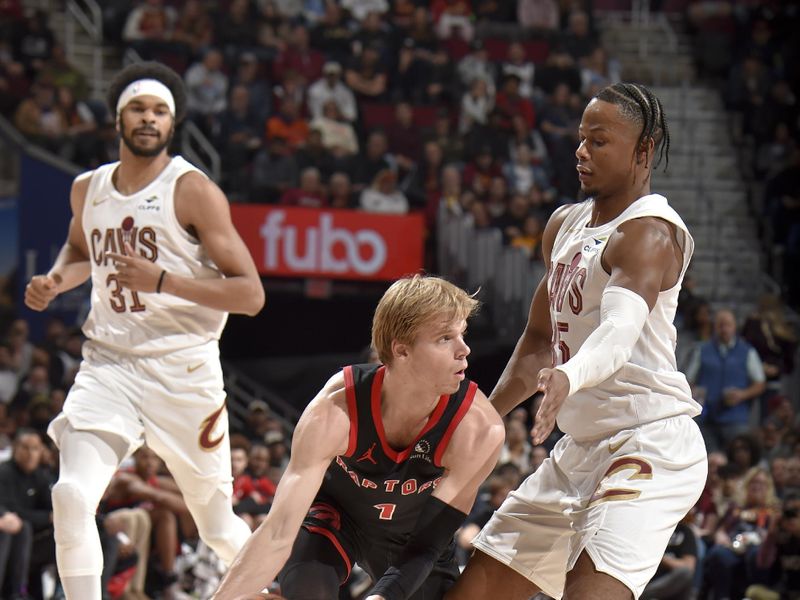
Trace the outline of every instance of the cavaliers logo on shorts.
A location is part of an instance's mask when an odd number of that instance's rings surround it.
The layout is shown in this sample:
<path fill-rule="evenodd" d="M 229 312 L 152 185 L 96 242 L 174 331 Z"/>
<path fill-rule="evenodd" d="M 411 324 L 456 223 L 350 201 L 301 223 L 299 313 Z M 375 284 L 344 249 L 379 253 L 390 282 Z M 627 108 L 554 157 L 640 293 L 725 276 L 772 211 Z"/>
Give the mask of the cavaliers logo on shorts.
<path fill-rule="evenodd" d="M 199 446 L 206 451 L 213 451 L 221 444 L 225 437 L 225 432 L 221 433 L 218 437 L 212 439 L 212 435 L 220 417 L 225 409 L 225 404 L 224 404 L 201 422 L 201 432 L 199 438 Z"/>

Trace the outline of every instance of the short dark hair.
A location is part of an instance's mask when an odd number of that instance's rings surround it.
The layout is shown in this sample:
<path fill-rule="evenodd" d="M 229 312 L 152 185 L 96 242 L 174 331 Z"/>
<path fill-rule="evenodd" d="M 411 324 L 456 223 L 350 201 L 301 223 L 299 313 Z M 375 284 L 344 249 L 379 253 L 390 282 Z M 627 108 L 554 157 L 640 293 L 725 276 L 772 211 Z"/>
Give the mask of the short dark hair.
<path fill-rule="evenodd" d="M 186 91 L 181 77 L 172 69 L 162 64 L 154 62 L 142 62 L 127 66 L 114 77 L 110 84 L 107 96 L 108 106 L 116 121 L 117 102 L 122 93 L 129 84 L 140 79 L 155 79 L 165 85 L 172 93 L 175 104 L 175 124 L 181 123 L 186 114 Z"/>
<path fill-rule="evenodd" d="M 634 153 L 639 152 L 643 142 L 651 138 L 654 142 L 654 152 L 659 151 L 658 157 L 653 164 L 653 168 L 657 167 L 666 155 L 665 172 L 669 161 L 670 134 L 662 103 L 649 88 L 643 85 L 634 83 L 617 83 L 600 89 L 595 98 L 618 106 L 622 115 L 626 118 L 642 127 Z"/>

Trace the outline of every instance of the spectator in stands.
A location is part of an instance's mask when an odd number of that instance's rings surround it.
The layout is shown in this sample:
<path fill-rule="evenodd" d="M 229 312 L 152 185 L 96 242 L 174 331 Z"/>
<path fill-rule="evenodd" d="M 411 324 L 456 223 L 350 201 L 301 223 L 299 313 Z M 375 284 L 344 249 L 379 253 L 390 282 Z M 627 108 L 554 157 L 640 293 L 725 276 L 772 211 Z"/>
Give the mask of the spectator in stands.
<path fill-rule="evenodd" d="M 251 193 L 252 201 L 264 203 L 276 202 L 285 191 L 294 185 L 297 178 L 297 165 L 285 138 L 281 136 L 275 136 L 268 140 L 267 148 L 260 151 L 254 159 L 251 184 L 252 188 Z"/>
<path fill-rule="evenodd" d="M 191 118 L 197 121 L 200 126 L 207 133 L 213 132 L 216 127 L 216 120 L 225 109 L 227 105 L 228 77 L 223 71 L 223 55 L 218 49 L 210 48 L 206 52 L 201 60 L 189 67 L 184 76 L 187 95 L 187 109 Z"/>
<path fill-rule="evenodd" d="M 247 167 L 257 152 L 261 148 L 265 123 L 256 113 L 252 112 L 249 91 L 245 85 L 238 84 L 232 87 L 228 104 L 226 110 L 219 116 L 219 133 L 217 137 L 217 148 L 221 151 L 222 167 L 225 177 L 227 194 L 234 199 L 245 193 L 245 174 Z"/>
<path fill-rule="evenodd" d="M 56 91 L 56 98 L 57 108 L 62 114 L 66 129 L 62 147 L 60 154 L 66 158 L 80 165 L 93 166 L 99 165 L 99 158 L 100 154 L 99 141 L 96 134 L 98 127 L 94 114 L 87 104 L 75 98 L 71 88 L 64 86 L 59 86 Z"/>
<path fill-rule="evenodd" d="M 771 294 L 764 294 L 759 300 L 757 311 L 747 317 L 742 329 L 742 337 L 756 349 L 762 361 L 766 378 L 766 388 L 769 396 L 780 393 L 781 389 L 781 378 L 785 375 L 791 375 L 794 369 L 794 357 L 797 346 L 797 335 L 793 328 L 786 319 L 785 310 L 778 295 Z"/>
<path fill-rule="evenodd" d="M 531 129 L 535 128 L 536 120 L 536 114 L 532 102 L 520 94 L 521 79 L 516 73 L 510 73 L 504 77 L 502 88 L 498 91 L 495 102 L 496 108 L 503 116 L 503 128 L 510 132 L 512 129 L 512 120 L 514 116 L 520 115 L 525 119 L 527 126 Z"/>
<path fill-rule="evenodd" d="M 800 496 L 786 497 L 780 517 L 772 519 L 766 538 L 760 546 L 757 554 L 756 565 L 761 571 L 778 570 L 773 576 L 771 585 L 750 585 L 746 591 L 746 596 L 753 600 L 779 600 L 783 598 L 791 600 L 800 597 Z"/>
<path fill-rule="evenodd" d="M 29 523 L 33 533 L 33 543 L 29 568 L 27 588 L 31 596 L 38 599 L 42 598 L 41 579 L 42 572 L 45 567 L 55 563 L 55 548 L 52 525 L 52 508 L 50 489 L 55 480 L 53 473 L 41 465 L 44 445 L 39 434 L 29 429 L 20 428 L 14 437 L 13 454 L 10 460 L 0 464 L 0 506 L 15 513 L 25 522 Z"/>
<path fill-rule="evenodd" d="M 547 174 L 541 166 L 534 164 L 531 149 L 525 144 L 519 144 L 513 153 L 514 158 L 503 165 L 502 171 L 505 178 L 512 193 L 527 195 L 533 186 L 537 185 L 541 188 L 545 189 L 549 187 L 549 182 Z"/>
<path fill-rule="evenodd" d="M 265 0 L 259 3 L 260 10 L 257 22 L 257 35 L 258 47 L 253 50 L 261 60 L 272 60 L 287 48 L 286 41 L 289 37 L 289 24 L 279 12 L 273 0 Z"/>
<path fill-rule="evenodd" d="M 685 600 L 691 597 L 692 590 L 698 558 L 697 540 L 691 525 L 693 517 L 691 512 L 679 522 L 670 539 L 663 557 L 656 573 L 640 596 L 641 600 Z"/>
<path fill-rule="evenodd" d="M 547 34 L 552 34 L 558 31 L 560 23 L 560 15 L 558 3 L 554 0 L 518 0 L 517 5 L 517 21 L 520 26 L 526 29 Z"/>
<path fill-rule="evenodd" d="M 432 141 L 425 142 L 421 160 L 416 164 L 404 182 L 404 188 L 412 206 L 416 208 L 424 208 L 428 224 L 432 229 L 435 225 L 438 203 L 441 193 L 441 186 L 443 163 L 442 151 L 437 142 Z"/>
<path fill-rule="evenodd" d="M 459 564 L 463 566 L 472 550 L 472 540 L 488 521 L 494 511 L 498 509 L 508 495 L 514 488 L 507 479 L 493 474 L 482 484 L 480 492 L 472 509 L 461 527 L 456 533 L 455 537 L 458 549 L 459 559 Z"/>
<path fill-rule="evenodd" d="M 531 452 L 531 445 L 528 439 L 528 431 L 524 422 L 514 419 L 508 419 L 506 423 L 506 438 L 498 459 L 497 464 L 512 463 L 518 467 L 521 472 L 528 472 L 531 460 L 530 456 Z"/>
<path fill-rule="evenodd" d="M 289 44 L 279 55 L 273 65 L 273 73 L 277 80 L 284 80 L 287 72 L 291 70 L 299 76 L 301 86 L 305 89 L 313 82 L 319 79 L 322 73 L 324 58 L 320 52 L 310 46 L 308 29 L 303 24 L 296 24 L 292 29 Z"/>
<path fill-rule="evenodd" d="M 67 87 L 72 93 L 76 100 L 82 101 L 87 99 L 89 94 L 89 87 L 85 75 L 68 61 L 63 44 L 53 44 L 50 58 L 44 64 L 42 70 L 42 78 L 57 87 Z"/>
<path fill-rule="evenodd" d="M 486 79 L 478 77 L 472 80 L 469 90 L 462 98 L 461 105 L 459 132 L 463 135 L 470 131 L 475 124 L 486 125 L 488 122 L 489 113 L 493 110 L 495 102 L 493 86 L 490 86 Z"/>
<path fill-rule="evenodd" d="M 11 352 L 11 347 L 8 341 L 0 339 L 0 404 L 8 406 L 17 392 L 18 380 L 18 375 L 12 367 Z"/>
<path fill-rule="evenodd" d="M 581 75 L 575 61 L 569 53 L 557 47 L 551 49 L 544 64 L 537 67 L 536 80 L 536 86 L 548 95 L 552 94 L 559 83 L 564 83 L 568 86 L 570 93 L 579 94 L 581 89 Z"/>
<path fill-rule="evenodd" d="M 405 37 L 397 52 L 397 60 L 391 71 L 393 75 L 390 79 L 391 91 L 391 98 L 416 104 L 420 104 L 427 100 L 426 94 L 430 91 L 428 83 L 431 72 L 431 61 L 420 58 L 416 50 L 414 39 Z M 429 54 L 424 50 L 419 54 Z"/>
<path fill-rule="evenodd" d="M 345 75 L 345 82 L 353 91 L 358 99 L 369 102 L 378 102 L 383 100 L 388 89 L 388 77 L 380 61 L 379 48 L 373 45 L 368 45 L 347 69 Z"/>
<path fill-rule="evenodd" d="M 290 97 L 284 97 L 280 104 L 280 109 L 278 113 L 268 119 L 266 127 L 266 136 L 268 140 L 277 137 L 285 139 L 292 151 L 296 150 L 305 144 L 307 138 L 309 133 L 309 126 L 307 120 L 301 116 L 300 107 L 296 101 Z"/>
<path fill-rule="evenodd" d="M 23 65 L 14 59 L 12 50 L 9 41 L 3 39 L 0 35 L 0 114 L 7 116 L 12 115 L 19 103 L 27 96 L 29 85 Z"/>
<path fill-rule="evenodd" d="M 354 169 L 354 175 L 353 179 L 355 192 L 359 192 L 372 183 L 376 175 L 381 171 L 394 168 L 394 158 L 388 153 L 388 141 L 385 132 L 381 130 L 373 130 L 368 134 L 366 145 L 361 154 L 356 161 Z"/>
<path fill-rule="evenodd" d="M 323 77 L 312 84 L 308 91 L 308 106 L 312 119 L 323 116 L 323 109 L 326 103 L 330 100 L 334 101 L 342 117 L 349 122 L 355 121 L 357 117 L 357 107 L 354 94 L 341 80 L 342 69 L 340 64 L 336 62 L 326 62 L 323 68 Z"/>
<path fill-rule="evenodd" d="M 331 175 L 328 185 L 328 193 L 329 203 L 331 208 L 347 209 L 354 208 L 354 201 L 351 182 L 348 173 L 341 171 L 337 171 Z"/>
<path fill-rule="evenodd" d="M 223 49 L 228 60 L 232 62 L 242 51 L 252 51 L 257 46 L 258 24 L 250 2 L 246 0 L 232 0 L 227 11 L 222 11 L 222 18 L 217 28 L 217 42 Z"/>
<path fill-rule="evenodd" d="M 270 447 L 283 440 L 282 434 L 277 431 L 272 431 L 265 437 L 265 441 L 253 443 L 248 454 L 247 474 L 252 478 L 255 488 L 261 495 L 264 501 L 271 501 L 275 493 L 277 484 L 280 479 L 280 472 L 273 470 L 282 468 L 280 464 L 273 465 Z"/>
<path fill-rule="evenodd" d="M 726 452 L 728 460 L 728 464 L 734 465 L 747 475 L 750 470 L 758 466 L 765 467 L 766 465 L 761 463 L 761 445 L 752 433 L 745 433 L 734 437 L 728 445 Z"/>
<path fill-rule="evenodd" d="M 267 79 L 259 73 L 260 65 L 255 53 L 250 52 L 244 52 L 239 55 L 236 72 L 232 82 L 232 87 L 239 85 L 245 86 L 248 90 L 249 102 L 248 110 L 262 121 L 266 121 L 272 110 L 272 93 Z"/>
<path fill-rule="evenodd" d="M 432 25 L 432 21 L 430 13 L 428 9 L 425 5 L 418 5 L 413 12 L 412 21 L 411 25 L 407 33 L 407 37 L 413 40 L 417 55 L 430 57 L 439 47 L 439 43 L 435 32 Z"/>
<path fill-rule="evenodd" d="M 697 348 L 686 369 L 686 376 L 697 396 L 703 398 L 703 411 L 699 419 L 708 450 L 723 449 L 736 436 L 749 430 L 750 410 L 750 401 L 758 397 L 764 390 L 765 377 L 762 364 L 755 349 L 736 335 L 736 320 L 731 310 L 718 310 L 715 316 L 714 337 Z"/>
<path fill-rule="evenodd" d="M 690 306 L 685 309 L 685 316 L 683 326 L 678 329 L 676 351 L 677 366 L 683 373 L 687 367 L 690 359 L 698 346 L 711 339 L 713 332 L 713 321 L 711 317 L 711 309 L 707 300 L 698 297 L 690 302 Z"/>
<path fill-rule="evenodd" d="M 435 29 L 439 38 L 445 40 L 452 38 L 460 38 L 468 43 L 474 38 L 474 28 L 472 22 L 475 17 L 471 4 L 469 0 L 434 0 L 431 5 L 431 12 Z"/>
<path fill-rule="evenodd" d="M 360 207 L 367 212 L 390 214 L 406 214 L 409 210 L 408 200 L 402 191 L 397 188 L 397 174 L 392 169 L 384 169 L 376 175 L 371 185 L 362 192 L 360 198 Z"/>
<path fill-rule="evenodd" d="M 185 0 L 176 21 L 172 38 L 176 42 L 185 46 L 184 56 L 189 57 L 199 55 L 211 45 L 214 39 L 214 27 L 206 5 L 199 0 Z"/>
<path fill-rule="evenodd" d="M 316 24 L 311 32 L 311 41 L 313 46 L 322 52 L 333 62 L 341 64 L 350 58 L 352 51 L 351 47 L 355 32 L 349 27 L 344 17 L 342 9 L 337 2 L 325 2 L 325 13 L 321 21 Z"/>
<path fill-rule="evenodd" d="M 589 15 L 582 10 L 576 9 L 569 13 L 567 30 L 563 36 L 562 43 L 564 48 L 572 57 L 576 62 L 587 56 L 589 56 L 598 44 L 598 38 L 590 29 Z"/>
<path fill-rule="evenodd" d="M 496 70 L 494 65 L 490 60 L 486 49 L 482 41 L 477 39 L 472 41 L 469 54 L 468 54 L 458 62 L 456 69 L 460 82 L 463 88 L 469 88 L 474 80 L 480 78 L 487 82 L 487 85 L 491 86 L 493 92 Z"/>
<path fill-rule="evenodd" d="M 275 421 L 272 417 L 268 404 L 262 400 L 255 399 L 248 404 L 243 431 L 241 432 L 249 442 L 259 442 L 263 443 L 265 434 L 274 428 Z"/>
<path fill-rule="evenodd" d="M 512 248 L 517 248 L 523 251 L 530 260 L 537 260 L 541 259 L 541 244 L 543 229 L 543 223 L 539 218 L 532 214 L 528 214 L 528 216 L 524 219 L 521 232 L 511 237 L 509 244 Z"/>
<path fill-rule="evenodd" d="M 59 153 L 66 130 L 66 123 L 63 115 L 58 109 L 56 101 L 56 92 L 53 86 L 43 82 L 38 82 L 32 86 L 32 95 L 20 103 L 14 115 L 14 123 L 18 130 L 34 142 L 55 153 Z"/>
<path fill-rule="evenodd" d="M 411 104 L 407 102 L 400 102 L 395 105 L 394 120 L 386 130 L 389 148 L 397 163 L 401 176 L 412 170 L 420 156 L 422 148 L 419 131 L 414 122 L 414 110 Z"/>
<path fill-rule="evenodd" d="M 439 200 L 436 205 L 437 211 L 436 218 L 438 219 L 439 211 L 443 208 L 448 215 L 458 216 L 463 214 L 464 210 L 461 201 L 463 189 L 462 188 L 462 178 L 460 169 L 456 166 L 452 164 L 448 164 L 442 169 L 441 180 L 441 192 Z"/>
<path fill-rule="evenodd" d="M 578 182 L 574 175 L 574 149 L 577 143 L 578 124 L 580 120 L 580 112 L 576 110 L 574 100 L 566 83 L 559 83 L 542 108 L 540 122 L 541 130 L 554 166 L 557 185 L 563 194 L 573 198 L 577 198 L 578 188 Z"/>
<path fill-rule="evenodd" d="M 780 505 L 775 497 L 773 485 L 769 474 L 766 470 L 758 468 L 745 477 L 743 482 L 744 498 L 740 504 L 734 503 L 726 511 L 714 536 L 715 546 L 709 550 L 706 559 L 706 569 L 707 583 L 716 599 L 739 598 L 746 587 L 746 567 L 754 564 L 759 545 L 763 542 Z"/>
<path fill-rule="evenodd" d="M 31 556 L 31 551 L 33 539 L 33 532 L 31 523 L 24 521 L 14 512 L 0 505 L 0 595 L 11 600 L 25 600 L 27 588 L 27 578 Z"/>
<path fill-rule="evenodd" d="M 769 471 L 773 481 L 776 497 L 784 500 L 787 496 L 787 488 L 788 478 L 787 465 L 788 461 L 785 456 L 778 455 L 773 453 L 769 461 Z M 779 441 L 779 436 L 775 435 L 777 430 L 772 422 L 769 419 L 762 427 L 762 439 L 766 440 L 767 436 L 772 436 L 774 439 Z M 765 451 L 770 447 L 765 441 Z M 778 443 L 773 447 L 779 447 Z M 770 456 L 769 452 L 764 453 Z"/>
<path fill-rule="evenodd" d="M 21 25 L 14 28 L 13 37 L 14 56 L 22 63 L 26 70 L 28 77 L 32 80 L 36 78 L 50 58 L 55 41 L 55 36 L 47 24 L 48 16 L 45 10 L 38 9 L 29 12 Z"/>
<path fill-rule="evenodd" d="M 169 49 L 173 46 L 171 40 L 175 16 L 174 9 L 165 6 L 163 0 L 140 0 L 129 14 L 122 33 L 122 37 L 143 59 L 150 59 L 158 52 L 164 49 Z"/>
<path fill-rule="evenodd" d="M 268 511 L 270 505 L 269 500 L 258 491 L 251 475 L 246 472 L 248 464 L 248 449 L 241 447 L 232 446 L 231 453 L 233 484 L 233 493 L 232 500 L 234 508 L 234 512 L 245 520 L 252 529 L 258 526 Z"/>
<path fill-rule="evenodd" d="M 391 33 L 390 29 L 384 21 L 381 14 L 375 11 L 370 11 L 361 22 L 358 30 L 355 34 L 352 45 L 354 54 L 357 55 L 361 53 L 364 48 L 370 46 L 377 50 L 381 60 L 385 64 L 388 58 Z"/>
<path fill-rule="evenodd" d="M 112 479 L 101 502 L 104 512 L 108 512 L 122 508 L 144 508 L 148 512 L 152 525 L 152 554 L 158 562 L 152 567 L 156 588 L 169 594 L 177 591 L 178 586 L 175 568 L 176 551 L 178 550 L 179 524 L 182 525 L 183 534 L 194 540 L 197 536 L 195 527 L 179 489 L 171 477 L 159 474 L 166 469 L 160 459 L 148 446 L 141 446 L 134 454 L 134 467 L 132 471 L 118 471 Z"/>
<path fill-rule="evenodd" d="M 342 167 L 349 158 L 357 154 L 359 150 L 358 140 L 353 126 L 343 117 L 335 100 L 331 99 L 323 105 L 323 113 L 312 121 L 310 125 L 312 131 L 317 131 L 322 147 L 333 156 Z"/>
<path fill-rule="evenodd" d="M 502 175 L 501 167 L 497 163 L 494 158 L 491 147 L 487 146 L 483 146 L 478 151 L 473 161 L 469 162 L 464 169 L 463 178 L 463 184 L 467 187 L 472 189 L 479 197 L 488 193 L 492 180 Z"/>
<path fill-rule="evenodd" d="M 520 42 L 511 42 L 508 47 L 506 60 L 500 64 L 500 76 L 504 79 L 508 76 L 515 75 L 519 80 L 518 94 L 524 98 L 528 99 L 532 99 L 533 93 L 534 77 L 535 69 L 534 64 L 526 59 L 525 50 L 523 46 Z"/>
<path fill-rule="evenodd" d="M 17 393 L 12 402 L 9 408 L 9 414 L 14 417 L 21 415 L 25 412 L 27 408 L 37 396 L 48 396 L 51 388 L 48 371 L 46 367 L 42 365 L 32 365 L 25 376 L 21 380 Z"/>
<path fill-rule="evenodd" d="M 369 14 L 373 12 L 380 14 L 388 13 L 389 7 L 389 3 L 385 0 L 342 0 L 341 4 L 342 8 L 348 11 L 352 17 L 359 21 L 363 21 Z"/>
<path fill-rule="evenodd" d="M 299 188 L 289 188 L 281 197 L 280 202 L 282 205 L 312 208 L 322 208 L 327 205 L 327 201 L 322 184 L 320 170 L 314 167 L 307 167 L 301 172 L 300 179 L 300 184 Z"/>
<path fill-rule="evenodd" d="M 326 148 L 323 143 L 324 137 L 323 131 L 312 123 L 309 130 L 309 134 L 304 146 L 297 150 L 294 156 L 299 173 L 310 167 L 315 167 L 320 171 L 323 182 L 327 182 L 332 173 L 339 169 L 348 169 L 352 155 L 336 145 L 332 149 Z M 351 142 L 355 144 L 355 134 L 349 124 L 337 122 L 350 130 L 352 135 Z M 336 144 L 341 143 L 337 139 Z"/>

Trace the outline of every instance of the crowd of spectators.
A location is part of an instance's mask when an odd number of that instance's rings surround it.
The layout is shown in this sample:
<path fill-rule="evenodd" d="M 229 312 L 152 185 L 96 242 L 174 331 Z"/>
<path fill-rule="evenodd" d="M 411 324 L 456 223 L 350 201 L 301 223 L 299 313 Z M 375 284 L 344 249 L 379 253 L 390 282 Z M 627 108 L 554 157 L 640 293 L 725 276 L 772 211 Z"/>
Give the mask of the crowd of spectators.
<path fill-rule="evenodd" d="M 109 42 L 142 58 L 164 62 L 183 75 L 188 94 L 189 118 L 211 141 L 222 160 L 221 184 L 231 201 L 358 209 L 386 213 L 424 212 L 431 232 L 440 205 L 471 216 L 482 226 L 503 228 L 505 242 L 523 248 L 535 259 L 543 222 L 558 205 L 576 200 L 578 189 L 573 157 L 582 106 L 600 87 L 620 80 L 619 63 L 608 56 L 595 31 L 589 1 L 523 0 L 516 2 L 440 0 L 431 3 L 407 0 L 289 1 L 172 2 L 168 0 L 118 1 L 104 4 L 104 30 Z M 0 85 L 10 92 L 0 108 L 27 137 L 85 168 L 116 159 L 113 117 L 97 98 L 89 98 L 87 80 L 66 58 L 42 11 L 16 14 L 9 8 L 0 20 Z"/>
<path fill-rule="evenodd" d="M 470 217 L 477 228 L 499 228 L 505 241 L 537 258 L 542 225 L 555 207 L 578 197 L 573 160 L 580 109 L 595 90 L 620 78 L 619 66 L 600 44 L 584 2 L 523 0 L 514 3 L 456 0 L 231 1 L 223 3 L 116 0 L 103 5 L 108 40 L 147 58 L 167 62 L 183 75 L 189 92 L 191 119 L 213 142 L 223 159 L 223 187 L 232 201 L 366 210 L 389 213 L 423 212 L 431 229 L 441 209 Z M 785 390 L 797 350 L 797 333 L 778 297 L 766 296 L 740 326 L 735 313 L 694 295 L 688 278 L 678 316 L 678 361 L 704 411 L 699 420 L 709 449 L 709 478 L 701 499 L 676 530 L 658 572 L 642 598 L 767 600 L 800 598 L 800 417 Z M 797 305 L 800 262 L 798 111 L 798 57 L 791 41 L 797 16 L 786 2 L 751 8 L 724 1 L 687 2 L 687 22 L 693 28 L 700 74 L 720 84 L 727 106 L 738 118 L 743 170 L 764 194 L 759 208 L 766 242 L 777 249 L 790 302 Z M 57 453 L 44 434 L 48 421 L 59 411 L 80 360 L 82 335 L 52 319 L 43 340 L 30 341 L 25 320 L 0 323 L 0 526 L 0 597 L 40 597 L 40 586 L 54 576 L 48 487 L 57 477 Z M 220 564 L 198 541 L 185 505 L 160 461 L 144 447 L 116 475 L 97 514 L 106 558 L 105 588 L 108 596 L 180 598 L 189 591 L 206 598 L 220 573 Z M 88 96 L 87 78 L 66 60 L 42 13 L 24 14 L 16 2 L 0 4 L 0 108 L 26 136 L 86 168 L 116 158 L 116 136 L 106 108 Z M 263 401 L 254 401 L 231 438 L 235 510 L 254 527 L 264 518 L 288 457 L 288 435 Z M 472 536 L 521 478 L 537 469 L 557 439 L 557 432 L 542 446 L 532 446 L 528 434 L 536 406 L 515 410 L 507 419 L 507 440 L 499 463 L 457 538 L 463 562 Z M 25 484 L 38 491 L 28 497 L 17 493 Z"/>

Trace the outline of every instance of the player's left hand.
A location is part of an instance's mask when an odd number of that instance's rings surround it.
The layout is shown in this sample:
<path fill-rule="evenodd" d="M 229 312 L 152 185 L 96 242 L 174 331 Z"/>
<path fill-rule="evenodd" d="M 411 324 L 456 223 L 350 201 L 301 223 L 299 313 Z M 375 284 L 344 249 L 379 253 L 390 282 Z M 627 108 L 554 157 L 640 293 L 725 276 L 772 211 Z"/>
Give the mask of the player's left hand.
<path fill-rule="evenodd" d="M 540 445 L 548 438 L 555 426 L 556 417 L 569 391 L 569 381 L 565 373 L 559 370 L 548 368 L 539 370 L 537 391 L 544 393 L 540 407 L 535 417 L 535 421 L 532 433 L 533 445 Z"/>
<path fill-rule="evenodd" d="M 155 292 L 162 269 L 160 266 L 136 253 L 128 242 L 125 242 L 125 253 L 121 254 L 108 252 L 107 256 L 113 260 L 117 269 L 116 275 L 120 285 L 130 290 L 146 292 Z"/>

